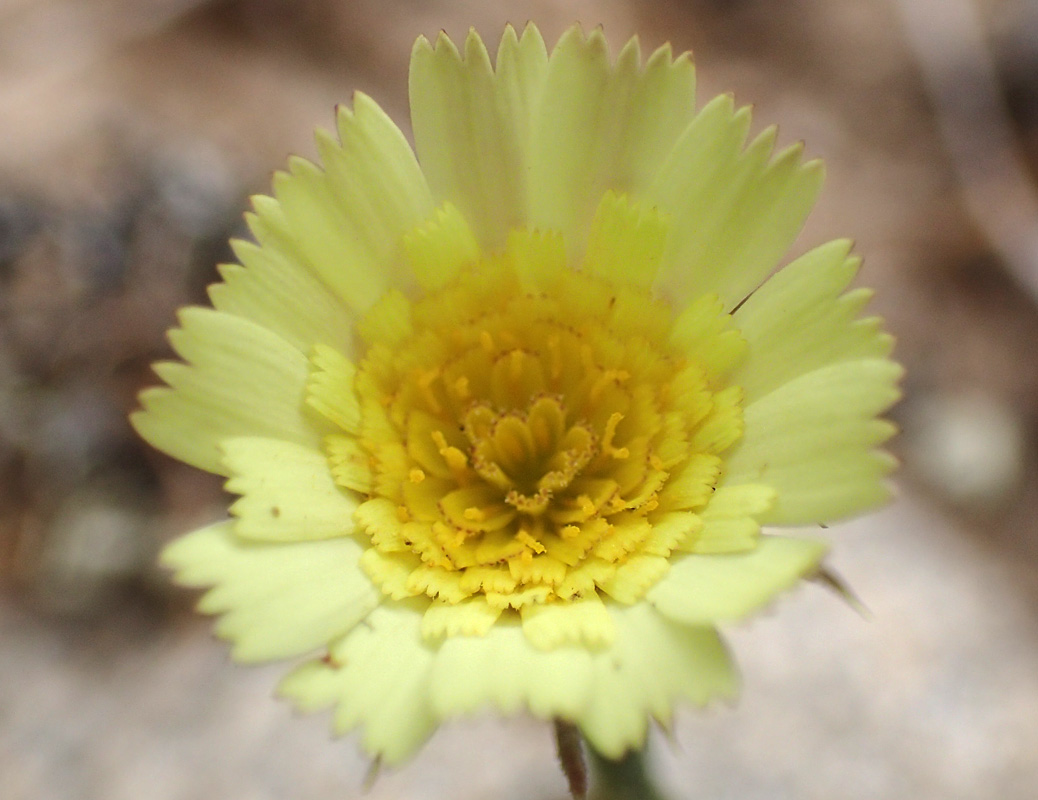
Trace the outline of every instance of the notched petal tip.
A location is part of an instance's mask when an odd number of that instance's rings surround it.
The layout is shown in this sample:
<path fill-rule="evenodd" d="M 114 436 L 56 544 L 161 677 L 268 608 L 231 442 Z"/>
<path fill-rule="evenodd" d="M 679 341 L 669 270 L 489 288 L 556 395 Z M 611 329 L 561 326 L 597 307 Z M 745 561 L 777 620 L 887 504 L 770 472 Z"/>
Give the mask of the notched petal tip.
<path fill-rule="evenodd" d="M 470 28 L 465 40 L 464 61 L 471 68 L 475 63 L 481 67 L 485 67 L 488 72 L 492 70 L 490 57 L 485 43 L 474 27 Z"/>
<path fill-rule="evenodd" d="M 459 60 L 461 59 L 461 55 L 457 46 L 446 31 L 442 28 L 437 35 L 433 50 L 435 54 L 440 55 L 443 51 Z"/>
<path fill-rule="evenodd" d="M 633 71 L 640 71 L 642 67 L 642 59 L 640 38 L 636 35 L 628 39 L 621 49 L 616 60 L 616 68 L 618 71 L 622 69 L 630 69 Z M 596 32 L 601 32 L 596 29 Z"/>

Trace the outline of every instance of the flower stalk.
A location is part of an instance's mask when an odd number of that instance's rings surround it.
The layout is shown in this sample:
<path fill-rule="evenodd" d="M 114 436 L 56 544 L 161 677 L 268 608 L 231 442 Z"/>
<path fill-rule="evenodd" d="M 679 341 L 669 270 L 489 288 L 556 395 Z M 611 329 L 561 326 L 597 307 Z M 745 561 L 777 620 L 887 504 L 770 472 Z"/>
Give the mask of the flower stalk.
<path fill-rule="evenodd" d="M 629 750 L 618 759 L 610 759 L 589 748 L 593 779 L 590 800 L 667 800 L 652 780 L 646 756 L 647 748 Z"/>

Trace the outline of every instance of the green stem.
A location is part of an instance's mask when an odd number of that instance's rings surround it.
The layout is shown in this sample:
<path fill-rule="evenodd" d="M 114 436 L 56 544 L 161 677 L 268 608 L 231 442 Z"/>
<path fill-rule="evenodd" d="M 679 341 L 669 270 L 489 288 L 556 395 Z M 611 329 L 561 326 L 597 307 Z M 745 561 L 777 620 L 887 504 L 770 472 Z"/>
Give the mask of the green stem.
<path fill-rule="evenodd" d="M 600 755 L 588 744 L 587 750 L 590 757 L 593 778 L 590 800 L 667 800 L 656 787 L 650 777 L 645 758 L 645 751 L 630 750 L 618 760 L 612 760 Z"/>

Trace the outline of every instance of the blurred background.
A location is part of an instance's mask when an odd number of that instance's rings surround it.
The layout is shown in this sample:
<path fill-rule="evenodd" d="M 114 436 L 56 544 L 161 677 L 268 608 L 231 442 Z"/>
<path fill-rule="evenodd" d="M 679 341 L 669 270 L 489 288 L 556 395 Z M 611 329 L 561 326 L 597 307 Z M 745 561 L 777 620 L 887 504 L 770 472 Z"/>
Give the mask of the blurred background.
<path fill-rule="evenodd" d="M 1038 2 L 1031 0 L 282 0 L 0 0 L 0 773 L 5 799 L 359 798 L 367 765 L 352 739 L 330 741 L 326 717 L 299 719 L 269 695 L 283 668 L 238 668 L 154 561 L 161 545 L 177 534 L 225 514 L 220 482 L 144 447 L 125 422 L 154 359 L 170 355 L 164 336 L 179 305 L 202 301 L 251 193 L 264 192 L 289 153 L 313 155 L 312 128 L 333 125 L 333 107 L 359 89 L 373 95 L 407 131 L 406 70 L 411 43 L 418 34 L 463 36 L 471 24 L 495 41 L 504 22 L 536 21 L 550 44 L 572 21 L 602 26 L 615 47 L 637 31 L 647 51 L 667 41 L 696 53 L 701 102 L 724 90 L 755 106 L 756 130 L 778 121 L 781 144 L 801 140 L 828 164 L 828 186 L 796 249 L 851 235 L 866 260 L 862 282 L 878 289 L 873 306 L 899 338 L 898 357 L 907 365 L 906 400 L 897 407 L 900 499 L 880 514 L 832 529 L 832 564 L 871 610 L 864 620 L 821 587 L 808 586 L 779 603 L 774 613 L 730 632 L 746 684 L 739 706 L 681 713 L 670 738 L 656 737 L 652 753 L 662 781 L 675 798 L 1030 799 L 1038 795 L 1038 177 Z M 547 727 L 532 720 L 474 720 L 445 726 L 410 765 L 379 777 L 368 798 L 561 798 L 565 792 Z"/>

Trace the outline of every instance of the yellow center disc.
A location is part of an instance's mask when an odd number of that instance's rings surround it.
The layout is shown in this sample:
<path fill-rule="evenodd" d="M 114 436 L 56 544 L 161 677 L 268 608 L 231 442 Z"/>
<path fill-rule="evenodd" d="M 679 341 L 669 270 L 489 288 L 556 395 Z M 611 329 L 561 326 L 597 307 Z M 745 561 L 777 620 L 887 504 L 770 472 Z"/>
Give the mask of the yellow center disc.
<path fill-rule="evenodd" d="M 469 267 L 443 287 L 414 302 L 399 294 L 388 295 L 357 328 L 368 346 L 353 383 L 360 405 L 359 443 L 370 468 L 369 498 L 356 513 L 372 544 L 363 562 L 373 580 L 394 598 L 424 594 L 452 604 L 480 594 L 495 609 L 573 599 L 596 591 L 611 580 L 618 568 L 639 554 L 668 556 L 674 540 L 654 536 L 654 523 L 664 512 L 697 510 L 706 503 L 722 471 L 718 453 L 740 436 L 739 394 L 671 344 L 673 317 L 668 306 L 646 292 L 566 269 L 540 274 L 535 285 L 517 275 L 507 252 Z M 356 453 L 328 447 L 334 475 L 347 475 Z M 701 316 L 721 318 L 719 325 L 699 325 L 711 333 L 729 318 L 710 305 Z"/>

